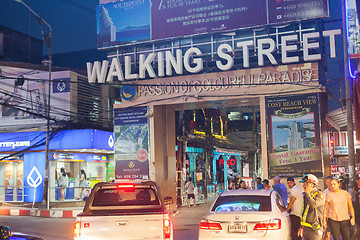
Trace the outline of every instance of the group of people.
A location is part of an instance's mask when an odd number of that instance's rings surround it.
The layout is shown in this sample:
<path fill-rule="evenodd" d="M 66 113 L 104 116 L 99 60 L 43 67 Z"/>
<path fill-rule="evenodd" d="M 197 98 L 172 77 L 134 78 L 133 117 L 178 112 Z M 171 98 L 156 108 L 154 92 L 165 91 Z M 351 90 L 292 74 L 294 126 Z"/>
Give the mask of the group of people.
<path fill-rule="evenodd" d="M 290 190 L 289 195 L 289 202 L 285 185 L 280 182 L 280 177 L 275 177 L 273 189 L 278 192 L 285 204 L 279 206 L 284 211 L 290 211 L 291 231 L 291 238 L 294 240 L 300 239 L 311 240 L 330 239 L 331 234 L 335 240 L 350 240 L 350 225 L 355 225 L 355 216 L 351 196 L 347 191 L 341 189 L 341 182 L 337 179 L 330 176 L 325 179 L 327 187 L 323 193 L 317 187 L 319 182 L 317 177 L 312 174 L 306 174 L 300 181 L 303 185 L 304 193 L 302 194 L 300 189 L 296 185 L 292 177 L 287 177 L 287 184 Z"/>
<path fill-rule="evenodd" d="M 60 187 L 60 192 L 61 196 L 60 201 L 64 201 L 65 197 L 65 189 L 67 186 L 67 175 L 65 169 L 62 167 L 57 177 L 58 187 Z M 79 187 L 80 187 L 78 195 L 76 198 L 78 201 L 87 189 L 86 190 L 87 184 L 87 177 L 85 171 L 82 169 L 81 168 L 79 182 Z"/>
<path fill-rule="evenodd" d="M 273 180 L 274 186 L 269 186 L 269 180 L 265 179 L 262 181 L 259 176 L 256 180 L 256 189 L 274 190 L 278 192 L 283 203 L 278 204 L 281 209 L 290 213 L 291 229 L 291 239 L 296 240 L 300 239 L 307 240 L 330 239 L 332 234 L 334 240 L 350 240 L 350 226 L 355 224 L 355 219 L 354 208 L 352 202 L 352 197 L 349 192 L 342 189 L 340 180 L 329 175 L 325 180 L 327 188 L 322 193 L 317 187 L 319 183 L 318 178 L 312 174 L 307 174 L 299 181 L 303 184 L 304 194 L 296 185 L 294 178 L 290 177 L 287 178 L 287 184 L 290 190 L 288 195 L 287 187 L 281 183 L 280 177 L 276 176 Z M 229 183 L 229 189 L 247 189 L 244 181 L 240 181 L 238 185 L 236 180 Z"/>

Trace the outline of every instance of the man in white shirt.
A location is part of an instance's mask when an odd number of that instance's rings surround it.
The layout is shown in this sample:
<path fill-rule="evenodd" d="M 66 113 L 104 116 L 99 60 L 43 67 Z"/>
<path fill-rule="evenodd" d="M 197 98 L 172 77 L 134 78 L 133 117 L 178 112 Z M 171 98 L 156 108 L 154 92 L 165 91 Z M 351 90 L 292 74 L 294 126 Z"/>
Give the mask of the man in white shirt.
<path fill-rule="evenodd" d="M 193 178 L 189 177 L 189 181 L 185 184 L 185 187 L 188 198 L 188 207 L 192 206 L 190 204 L 190 203 L 192 197 L 194 203 L 194 207 L 196 207 L 196 202 L 194 192 L 195 186 L 193 182 L 192 183 L 192 179 Z"/>
<path fill-rule="evenodd" d="M 292 240 L 301 240 L 302 238 L 298 236 L 298 230 L 300 227 L 300 219 L 303 202 L 303 197 L 301 191 L 296 185 L 293 177 L 288 177 L 287 180 L 288 187 L 290 188 L 290 201 L 285 211 L 287 211 L 292 210 L 290 211 L 291 231 L 291 236 Z"/>

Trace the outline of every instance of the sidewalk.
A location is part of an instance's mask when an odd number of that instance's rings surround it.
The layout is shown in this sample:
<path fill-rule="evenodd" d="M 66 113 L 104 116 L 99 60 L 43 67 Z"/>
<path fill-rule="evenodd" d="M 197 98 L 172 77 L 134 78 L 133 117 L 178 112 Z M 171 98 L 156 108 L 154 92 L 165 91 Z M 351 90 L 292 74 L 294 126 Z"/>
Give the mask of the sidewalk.
<path fill-rule="evenodd" d="M 31 216 L 53 218 L 72 218 L 77 216 L 77 214 L 81 213 L 83 208 L 84 207 L 74 207 L 70 206 L 64 207 L 51 208 L 50 210 L 35 208 L 28 207 L 10 206 L 0 206 L 0 215 L 5 216 Z"/>

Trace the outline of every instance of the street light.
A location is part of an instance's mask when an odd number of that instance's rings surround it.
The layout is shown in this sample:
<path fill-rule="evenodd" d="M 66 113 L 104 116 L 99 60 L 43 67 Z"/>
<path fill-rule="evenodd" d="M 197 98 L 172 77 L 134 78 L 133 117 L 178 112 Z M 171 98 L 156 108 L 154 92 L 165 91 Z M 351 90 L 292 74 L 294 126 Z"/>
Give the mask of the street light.
<path fill-rule="evenodd" d="M 50 121 L 50 104 L 51 82 L 52 59 L 52 29 L 50 25 L 42 18 L 27 5 L 21 0 L 13 0 L 20 3 L 25 6 L 28 10 L 36 16 L 35 21 L 40 25 L 42 34 L 42 37 L 48 49 L 49 53 L 49 77 L 48 86 L 47 111 L 46 116 L 47 120 L 46 143 L 46 148 L 45 152 L 46 156 L 46 166 L 45 171 L 44 186 L 42 204 L 43 205 L 45 204 L 47 209 L 49 209 L 49 159 L 48 155 L 49 151 L 49 143 Z M 48 35 L 45 33 L 44 24 L 49 28 L 49 33 Z"/>

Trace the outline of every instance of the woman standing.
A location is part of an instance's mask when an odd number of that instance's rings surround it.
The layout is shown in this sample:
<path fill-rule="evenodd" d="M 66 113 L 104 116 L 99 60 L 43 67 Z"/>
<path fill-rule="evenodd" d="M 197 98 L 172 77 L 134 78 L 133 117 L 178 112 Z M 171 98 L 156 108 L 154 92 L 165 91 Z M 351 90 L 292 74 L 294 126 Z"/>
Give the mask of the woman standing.
<path fill-rule="evenodd" d="M 85 179 L 87 179 L 85 171 L 82 169 L 81 168 L 80 175 L 79 186 L 80 188 L 78 197 L 75 199 L 79 200 L 80 199 L 84 189 L 85 188 L 87 184 L 86 183 L 87 180 Z"/>
<path fill-rule="evenodd" d="M 355 226 L 354 210 L 351 199 L 351 195 L 346 191 L 342 190 L 340 187 L 340 181 L 337 179 L 332 179 L 331 182 L 332 192 L 329 192 L 326 197 L 325 208 L 323 219 L 325 228 L 329 225 L 329 229 L 335 240 L 350 240 L 350 224 Z M 348 215 L 350 210 L 351 217 Z M 326 210 L 329 206 L 329 210 L 327 212 Z"/>
<path fill-rule="evenodd" d="M 63 188 L 65 188 L 67 184 L 66 175 L 65 169 L 62 167 L 60 170 L 60 172 L 58 176 L 58 186 L 61 187 L 60 190 L 61 194 L 61 198 L 60 201 L 64 201 L 65 189 Z"/>

